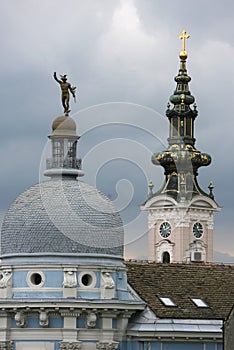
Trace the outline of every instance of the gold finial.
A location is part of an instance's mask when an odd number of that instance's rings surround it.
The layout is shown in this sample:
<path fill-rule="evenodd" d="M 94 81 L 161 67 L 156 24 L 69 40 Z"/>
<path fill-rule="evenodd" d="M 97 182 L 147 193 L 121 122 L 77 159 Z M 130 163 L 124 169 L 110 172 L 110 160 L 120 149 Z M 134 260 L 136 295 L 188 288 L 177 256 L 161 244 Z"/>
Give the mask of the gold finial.
<path fill-rule="evenodd" d="M 184 30 L 183 28 L 182 33 L 179 37 L 180 40 L 181 38 L 182 42 L 182 51 L 180 53 L 180 57 L 181 59 L 185 59 L 189 56 L 188 55 L 185 49 L 185 40 L 189 38 L 190 37 L 189 33 L 188 35 L 185 29 Z"/>
<path fill-rule="evenodd" d="M 212 190 L 214 189 L 213 182 L 211 180 L 208 187 L 211 191 Z"/>

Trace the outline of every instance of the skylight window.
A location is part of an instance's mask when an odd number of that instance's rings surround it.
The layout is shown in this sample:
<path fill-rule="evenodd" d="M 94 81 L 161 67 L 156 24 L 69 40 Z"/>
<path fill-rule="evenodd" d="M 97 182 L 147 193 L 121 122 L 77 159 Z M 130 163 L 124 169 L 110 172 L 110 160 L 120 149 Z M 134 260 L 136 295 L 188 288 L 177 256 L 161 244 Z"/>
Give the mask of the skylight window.
<path fill-rule="evenodd" d="M 202 308 L 206 308 L 210 307 L 200 298 L 197 298 L 191 297 L 191 299 L 196 306 Z"/>
<path fill-rule="evenodd" d="M 172 300 L 171 298 L 167 297 L 162 297 L 160 296 L 158 297 L 162 303 L 166 306 L 173 307 L 177 306 Z"/>

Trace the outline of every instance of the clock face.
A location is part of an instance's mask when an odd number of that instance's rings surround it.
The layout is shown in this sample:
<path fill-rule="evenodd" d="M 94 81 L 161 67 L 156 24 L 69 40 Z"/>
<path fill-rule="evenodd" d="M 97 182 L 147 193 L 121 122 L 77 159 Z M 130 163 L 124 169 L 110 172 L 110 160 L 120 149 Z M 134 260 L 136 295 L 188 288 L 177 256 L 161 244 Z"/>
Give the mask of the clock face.
<path fill-rule="evenodd" d="M 197 222 L 193 225 L 193 233 L 196 238 L 200 238 L 202 236 L 203 232 L 203 227 L 201 223 Z"/>
<path fill-rule="evenodd" d="M 167 222 L 163 222 L 160 226 L 159 230 L 160 234 L 163 238 L 166 238 L 170 236 L 171 232 L 171 225 Z"/>

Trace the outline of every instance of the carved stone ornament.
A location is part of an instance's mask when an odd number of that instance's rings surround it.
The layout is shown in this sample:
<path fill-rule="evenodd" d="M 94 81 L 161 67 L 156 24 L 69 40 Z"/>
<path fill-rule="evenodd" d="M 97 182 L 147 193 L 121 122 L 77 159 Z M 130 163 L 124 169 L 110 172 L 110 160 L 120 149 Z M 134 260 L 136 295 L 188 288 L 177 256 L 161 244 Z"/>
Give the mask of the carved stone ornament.
<path fill-rule="evenodd" d="M 105 342 L 100 342 L 96 344 L 96 349 L 99 350 L 113 350 L 118 349 L 118 342 L 112 341 L 107 341 Z"/>
<path fill-rule="evenodd" d="M 110 299 L 114 298 L 115 294 L 115 283 L 112 277 L 110 272 L 106 271 L 103 271 L 101 274 L 101 298 L 104 299 Z"/>
<path fill-rule="evenodd" d="M 17 313 L 16 311 L 15 317 L 16 325 L 19 327 L 24 327 L 26 324 L 26 319 L 24 313 L 22 311 L 18 311 Z"/>
<path fill-rule="evenodd" d="M 68 288 L 73 288 L 77 286 L 77 282 L 76 271 L 72 270 L 67 270 L 69 271 L 64 271 L 64 276 L 63 287 Z"/>
<path fill-rule="evenodd" d="M 12 276 L 12 272 L 8 270 L 4 270 L 6 271 L 2 271 L 0 274 L 0 288 L 6 288 L 8 286 L 8 282 L 10 281 Z"/>
<path fill-rule="evenodd" d="M 0 350 L 13 350 L 13 342 L 11 341 L 0 341 Z"/>
<path fill-rule="evenodd" d="M 103 287 L 106 289 L 113 289 L 115 288 L 115 284 L 113 279 L 110 273 L 108 272 L 103 272 L 102 275 L 103 283 Z"/>
<path fill-rule="evenodd" d="M 60 350 L 76 350 L 81 348 L 82 343 L 80 342 L 61 342 L 60 345 Z"/>
<path fill-rule="evenodd" d="M 41 327 L 48 327 L 49 322 L 48 315 L 45 311 L 41 311 L 39 317 L 39 322 Z"/>
<path fill-rule="evenodd" d="M 86 324 L 87 328 L 94 328 L 96 325 L 97 318 L 96 314 L 92 313 L 89 313 L 86 318 Z"/>

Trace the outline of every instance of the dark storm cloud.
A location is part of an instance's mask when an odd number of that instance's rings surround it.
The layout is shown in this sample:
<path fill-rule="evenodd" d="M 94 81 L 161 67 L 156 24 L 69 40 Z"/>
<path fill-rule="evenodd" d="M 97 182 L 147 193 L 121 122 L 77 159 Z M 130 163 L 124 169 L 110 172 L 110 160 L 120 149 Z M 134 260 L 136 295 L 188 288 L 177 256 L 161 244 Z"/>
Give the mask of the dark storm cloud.
<path fill-rule="evenodd" d="M 52 120 L 62 112 L 59 87 L 53 79 L 52 75 L 55 70 L 60 74 L 68 74 L 69 79 L 78 89 L 77 105 L 72 104 L 72 113 L 90 106 L 115 101 L 123 101 L 151 107 L 164 116 L 167 101 L 175 86 L 173 79 L 177 73 L 179 65 L 178 55 L 181 45 L 177 36 L 185 26 L 191 37 L 186 45 L 189 53 L 188 71 L 192 78 L 190 88 L 197 101 L 199 114 L 196 123 L 197 148 L 212 155 L 213 161 L 211 166 L 200 170 L 200 181 L 205 190 L 210 180 L 214 180 L 216 200 L 223 206 L 223 212 L 216 215 L 216 249 L 234 255 L 234 246 L 232 237 L 233 217 L 233 207 L 232 192 L 234 169 L 232 153 L 233 145 L 233 126 L 232 105 L 234 86 L 234 67 L 233 63 L 234 47 L 233 2 L 228 0 L 220 2 L 198 0 L 185 2 L 166 0 L 124 0 L 120 1 L 104 0 L 68 1 L 57 0 L 43 1 L 35 0 L 7 1 L 3 0 L 1 4 L 0 29 L 3 34 L 1 42 L 1 142 L 0 155 L 2 160 L 0 208 L 5 209 L 17 194 L 33 183 L 38 181 L 39 173 L 38 165 L 49 133 Z M 95 151 L 100 149 L 102 142 L 116 138 L 118 133 L 122 133 L 125 140 L 134 140 L 134 129 L 112 129 L 100 128 L 98 132 L 87 132 L 93 125 L 106 123 L 108 119 L 107 109 L 102 109 L 91 115 L 77 115 L 78 132 L 85 133 L 81 141 L 81 154 L 85 158 L 87 181 L 97 181 L 100 187 L 110 195 L 116 197 L 115 189 L 111 190 L 112 182 L 105 181 L 111 175 L 111 170 L 104 167 L 99 173 L 94 165 Z M 162 186 L 163 171 L 150 164 L 150 151 L 158 152 L 164 147 L 158 140 L 145 142 L 146 138 L 150 137 L 136 132 L 137 142 L 149 148 L 143 152 L 143 146 L 138 156 L 138 164 L 144 164 L 147 179 L 152 178 L 156 190 Z M 141 119 L 143 129 L 149 130 L 161 136 L 166 146 L 165 132 L 160 133 L 157 129 L 157 122 L 151 124 L 151 118 L 143 111 L 135 112 L 128 110 L 127 121 L 134 126 Z M 133 222 L 132 226 L 127 228 L 132 236 L 139 226 L 144 231 L 146 227 L 146 221 L 142 219 L 141 224 Z M 134 205 L 145 200 L 145 189 L 134 199 Z M 122 122 L 121 118 L 110 114 L 109 121 Z M 88 174 L 93 172 L 100 174 L 97 180 Z M 134 191 L 141 186 L 139 177 L 134 187 Z M 137 162 L 131 142 L 132 152 L 129 156 Z M 109 150 L 102 149 L 106 156 L 103 161 L 109 157 Z M 130 168 L 129 173 L 130 179 L 134 172 Z M 139 253 L 136 243 L 134 249 Z M 160 131 L 164 127 L 160 123 Z M 141 162 L 147 158 L 149 162 Z M 165 116 L 162 122 L 167 122 Z"/>

